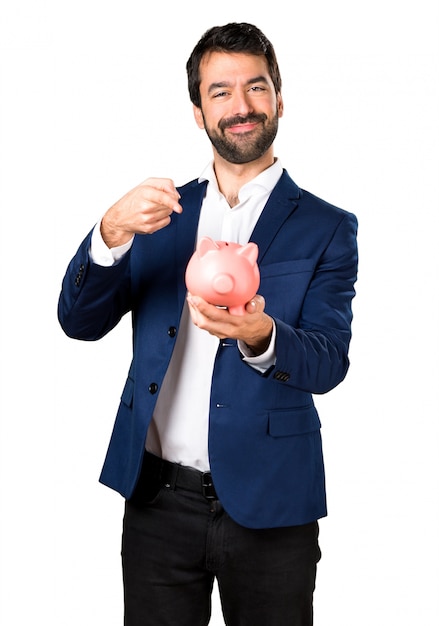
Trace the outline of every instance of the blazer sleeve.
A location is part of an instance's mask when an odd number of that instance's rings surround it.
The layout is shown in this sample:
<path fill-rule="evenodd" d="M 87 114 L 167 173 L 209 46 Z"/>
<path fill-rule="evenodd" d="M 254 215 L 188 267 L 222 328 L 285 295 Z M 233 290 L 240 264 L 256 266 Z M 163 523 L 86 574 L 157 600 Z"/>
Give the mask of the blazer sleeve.
<path fill-rule="evenodd" d="M 280 319 L 275 319 L 276 327 L 276 363 L 268 375 L 284 384 L 312 393 L 324 393 L 332 389 L 344 379 L 349 368 L 348 350 L 351 337 L 352 307 L 351 303 L 355 293 L 354 286 L 357 275 L 358 256 L 357 251 L 357 219 L 352 213 L 346 213 L 336 230 L 318 262 L 304 299 L 298 327 L 292 327 Z"/>
<path fill-rule="evenodd" d="M 91 341 L 99 339 L 113 329 L 125 313 L 131 309 L 130 286 L 130 251 L 123 257 L 120 262 L 110 267 L 104 267 L 94 263 L 91 259 L 89 254 L 92 232 L 90 232 L 80 246 L 68 267 L 62 283 L 62 287 L 58 303 L 58 318 L 62 328 L 67 335 L 73 338 Z"/>

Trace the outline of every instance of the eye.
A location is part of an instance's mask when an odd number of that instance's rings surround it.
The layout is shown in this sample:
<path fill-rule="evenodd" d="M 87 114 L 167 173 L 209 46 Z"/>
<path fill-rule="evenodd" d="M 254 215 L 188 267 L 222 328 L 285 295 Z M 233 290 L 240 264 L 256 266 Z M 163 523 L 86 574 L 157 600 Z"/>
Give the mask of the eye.
<path fill-rule="evenodd" d="M 252 86 L 249 91 L 254 92 L 262 92 L 266 90 L 264 87 L 258 86 Z"/>

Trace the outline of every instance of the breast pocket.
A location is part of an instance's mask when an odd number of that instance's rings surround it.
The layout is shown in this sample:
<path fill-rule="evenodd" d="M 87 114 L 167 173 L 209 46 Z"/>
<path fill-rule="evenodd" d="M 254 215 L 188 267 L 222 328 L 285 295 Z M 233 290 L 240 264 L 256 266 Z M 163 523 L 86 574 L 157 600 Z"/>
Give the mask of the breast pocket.
<path fill-rule="evenodd" d="M 296 323 L 299 317 L 305 295 L 313 275 L 314 274 L 315 264 L 312 259 L 301 259 L 267 265 L 261 265 L 259 269 L 261 279 L 259 291 L 265 298 L 266 306 L 266 312 L 270 315 L 277 317 L 288 323 L 292 324 Z"/>

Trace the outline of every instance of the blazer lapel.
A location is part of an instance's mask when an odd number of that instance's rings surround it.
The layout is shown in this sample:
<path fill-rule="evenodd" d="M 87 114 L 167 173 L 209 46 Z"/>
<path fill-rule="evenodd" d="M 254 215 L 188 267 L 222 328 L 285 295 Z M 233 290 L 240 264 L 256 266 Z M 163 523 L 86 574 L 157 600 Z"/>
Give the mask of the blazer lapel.
<path fill-rule="evenodd" d="M 186 295 L 184 276 L 187 264 L 195 249 L 196 236 L 199 218 L 202 202 L 204 198 L 207 181 L 200 184 L 196 180 L 186 185 L 183 189 L 179 189 L 182 195 L 180 202 L 183 208 L 183 214 L 174 216 L 177 227 L 176 234 L 178 245 L 176 246 L 178 279 L 179 293 L 179 305 L 182 309 Z"/>
<path fill-rule="evenodd" d="M 284 170 L 282 175 L 272 192 L 253 231 L 250 240 L 258 245 L 259 250 L 258 263 L 261 262 L 266 252 L 277 233 L 285 221 L 297 207 L 300 194 L 299 188 Z"/>

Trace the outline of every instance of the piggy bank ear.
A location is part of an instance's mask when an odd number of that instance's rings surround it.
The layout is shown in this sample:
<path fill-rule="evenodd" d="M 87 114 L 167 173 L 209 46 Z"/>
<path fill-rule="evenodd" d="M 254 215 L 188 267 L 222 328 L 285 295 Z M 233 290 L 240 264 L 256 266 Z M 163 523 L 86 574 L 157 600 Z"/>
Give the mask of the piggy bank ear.
<path fill-rule="evenodd" d="M 219 248 L 215 241 L 214 241 L 209 237 L 204 236 L 200 239 L 197 245 L 197 252 L 199 257 L 201 258 L 209 251 L 214 250 L 218 250 Z"/>
<path fill-rule="evenodd" d="M 238 255 L 243 256 L 249 260 L 252 265 L 256 265 L 258 254 L 258 247 L 256 243 L 250 242 L 238 250 Z"/>

